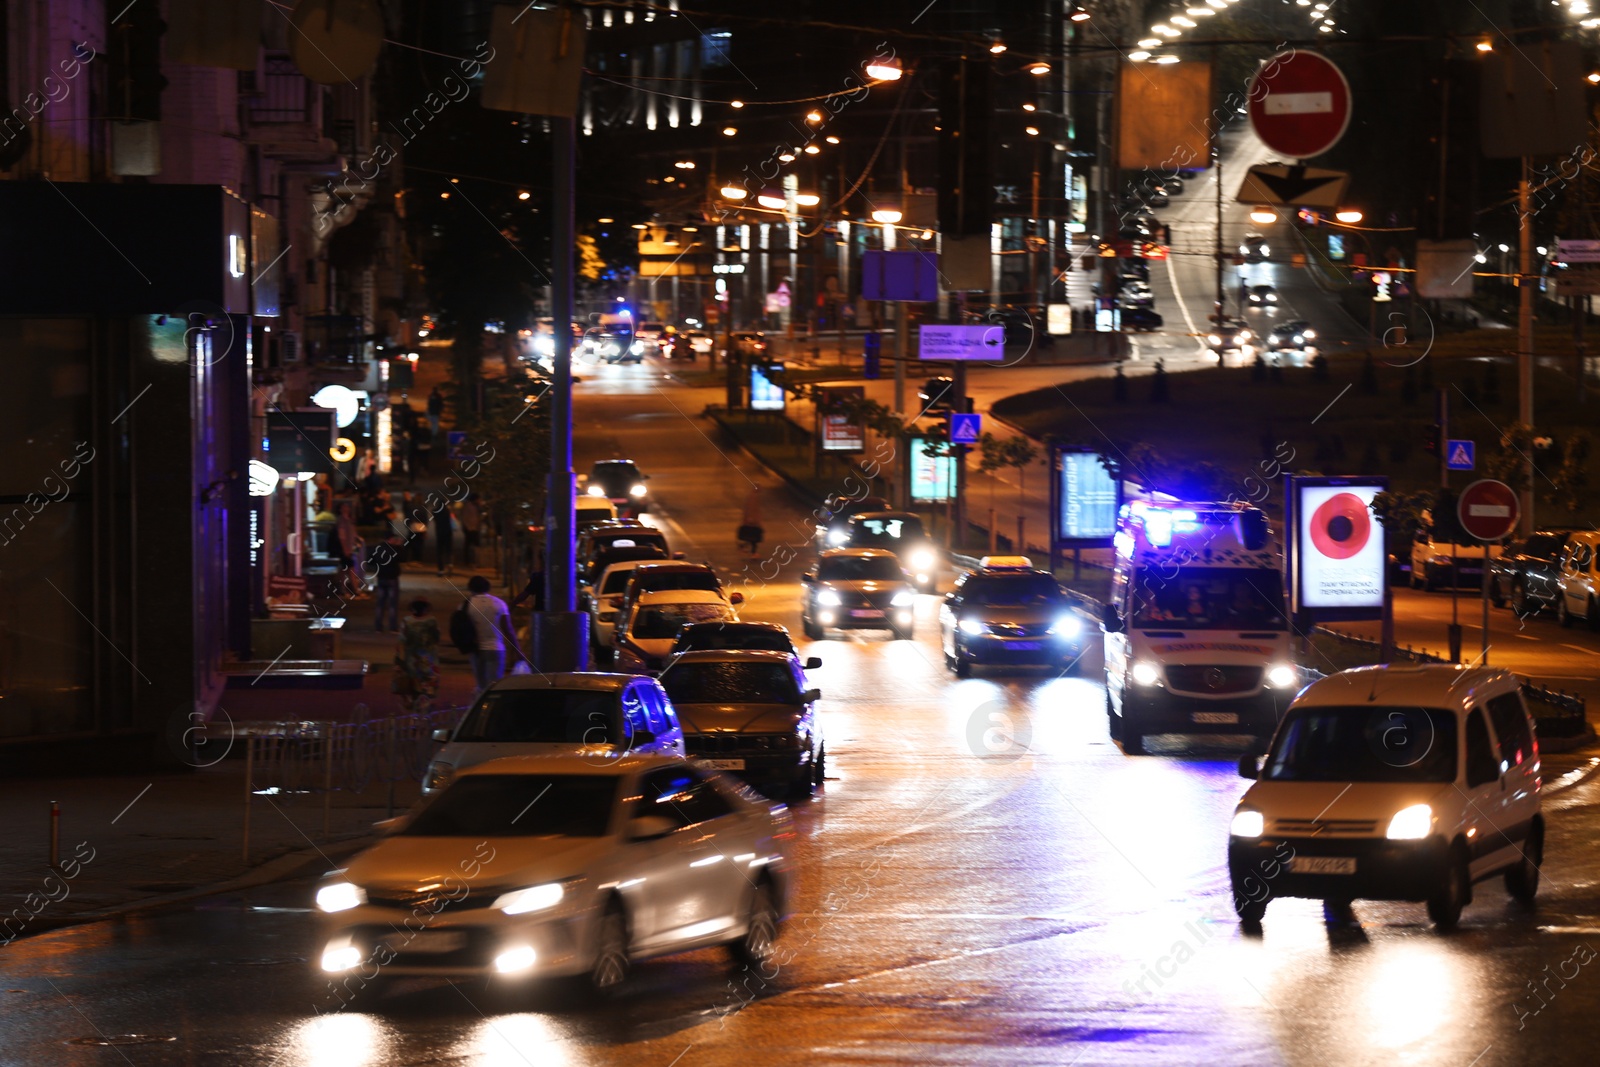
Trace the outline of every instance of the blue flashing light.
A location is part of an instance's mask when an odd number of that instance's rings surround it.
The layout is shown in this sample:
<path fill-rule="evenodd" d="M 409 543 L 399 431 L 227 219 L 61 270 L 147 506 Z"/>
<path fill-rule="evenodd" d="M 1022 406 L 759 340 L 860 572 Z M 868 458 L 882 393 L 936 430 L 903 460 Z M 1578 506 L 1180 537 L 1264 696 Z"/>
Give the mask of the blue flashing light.
<path fill-rule="evenodd" d="M 1117 556 L 1131 559 L 1134 553 L 1135 540 L 1132 534 L 1124 530 L 1119 530 L 1114 536 L 1114 545 Z"/>
<path fill-rule="evenodd" d="M 1145 515 L 1145 526 L 1147 538 L 1152 546 L 1159 547 L 1167 547 L 1171 544 L 1173 529 L 1173 520 L 1171 514 L 1167 512 L 1152 510 Z"/>

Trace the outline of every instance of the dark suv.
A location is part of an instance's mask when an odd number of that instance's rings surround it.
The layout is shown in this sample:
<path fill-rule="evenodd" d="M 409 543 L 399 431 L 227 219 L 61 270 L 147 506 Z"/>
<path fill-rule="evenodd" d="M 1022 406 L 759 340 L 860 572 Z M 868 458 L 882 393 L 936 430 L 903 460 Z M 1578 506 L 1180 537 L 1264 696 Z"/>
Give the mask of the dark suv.
<path fill-rule="evenodd" d="M 1508 544 L 1500 556 L 1489 561 L 1490 596 L 1496 607 L 1504 607 L 1509 602 L 1512 610 L 1519 615 L 1526 615 L 1556 604 L 1560 592 L 1559 573 L 1562 554 L 1575 529 L 1557 528 L 1536 531 L 1525 540 Z"/>
<path fill-rule="evenodd" d="M 1002 556 L 1002 565 L 984 568 L 963 576 L 940 610 L 941 647 L 946 665 L 960 677 L 967 677 L 975 664 L 1041 665 L 1068 670 L 1075 668 L 1087 640 L 1085 618 L 1077 612 L 1051 573 L 1034 569 L 1021 557 L 1014 563 Z"/>

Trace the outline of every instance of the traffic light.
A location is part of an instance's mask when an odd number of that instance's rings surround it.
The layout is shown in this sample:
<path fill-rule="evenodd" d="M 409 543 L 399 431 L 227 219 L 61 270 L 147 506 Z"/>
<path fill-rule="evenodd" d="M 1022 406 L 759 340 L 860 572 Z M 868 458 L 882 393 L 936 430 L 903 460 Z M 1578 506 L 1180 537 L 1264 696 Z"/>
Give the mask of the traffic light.
<path fill-rule="evenodd" d="M 984 61 L 946 60 L 939 73 L 937 150 L 938 156 L 938 215 L 940 229 L 946 237 L 989 236 L 993 219 L 993 156 L 991 142 L 992 93 L 990 68 Z"/>
<path fill-rule="evenodd" d="M 1423 430 L 1423 446 L 1427 454 L 1436 458 L 1441 454 L 1442 444 L 1441 436 L 1442 428 L 1439 423 L 1426 425 Z"/>

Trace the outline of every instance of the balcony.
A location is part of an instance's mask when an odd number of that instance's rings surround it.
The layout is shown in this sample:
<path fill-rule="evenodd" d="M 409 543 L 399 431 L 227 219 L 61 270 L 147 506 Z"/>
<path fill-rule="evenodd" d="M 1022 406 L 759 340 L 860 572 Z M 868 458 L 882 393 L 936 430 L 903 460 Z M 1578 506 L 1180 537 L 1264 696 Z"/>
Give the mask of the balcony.
<path fill-rule="evenodd" d="M 269 52 L 265 54 L 260 71 L 240 73 L 240 95 L 243 125 L 247 141 L 261 146 L 265 154 L 289 162 L 331 162 L 335 167 L 338 145 L 325 128 L 324 117 L 325 90 L 302 76 L 286 52 Z"/>

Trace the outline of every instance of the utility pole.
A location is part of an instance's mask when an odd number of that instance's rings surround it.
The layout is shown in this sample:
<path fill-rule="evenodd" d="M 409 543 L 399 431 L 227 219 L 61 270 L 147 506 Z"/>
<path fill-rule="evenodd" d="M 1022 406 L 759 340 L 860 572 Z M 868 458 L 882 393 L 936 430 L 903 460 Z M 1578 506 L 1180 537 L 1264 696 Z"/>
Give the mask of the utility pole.
<path fill-rule="evenodd" d="M 1223 324 L 1225 300 L 1223 276 L 1224 272 L 1223 247 L 1223 199 L 1222 195 L 1223 165 L 1220 137 L 1213 137 L 1216 182 L 1215 205 L 1216 236 L 1215 245 L 1215 302 L 1214 321 L 1219 330 Z"/>
<path fill-rule="evenodd" d="M 1519 235 L 1519 261 L 1518 367 L 1519 421 L 1532 430 L 1534 426 L 1533 375 L 1534 349 L 1533 329 L 1534 291 L 1532 272 L 1533 241 L 1529 183 L 1530 158 L 1524 154 L 1521 160 L 1521 175 L 1518 187 Z M 1530 443 L 1524 462 L 1520 525 L 1521 535 L 1526 536 L 1534 530 L 1533 453 Z"/>

